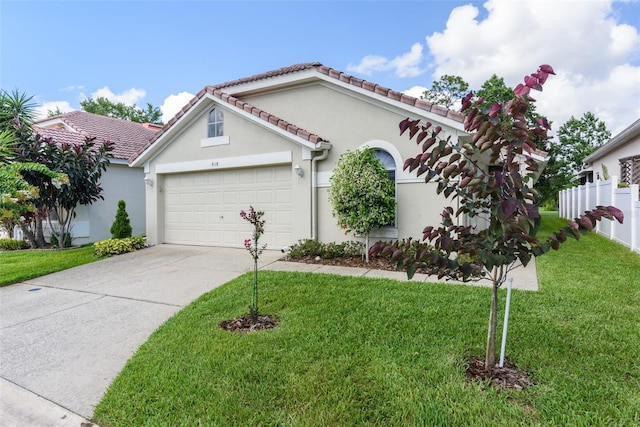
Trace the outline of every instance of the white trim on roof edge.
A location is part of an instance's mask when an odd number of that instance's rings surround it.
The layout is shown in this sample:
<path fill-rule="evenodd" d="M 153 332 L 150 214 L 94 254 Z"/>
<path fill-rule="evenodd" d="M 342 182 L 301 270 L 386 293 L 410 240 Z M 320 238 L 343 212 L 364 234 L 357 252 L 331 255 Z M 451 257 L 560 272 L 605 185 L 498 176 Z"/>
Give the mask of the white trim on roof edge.
<path fill-rule="evenodd" d="M 636 137 L 640 134 L 640 118 L 612 138 L 610 140 L 584 159 L 583 164 L 591 163 L 600 158 Z"/>
<path fill-rule="evenodd" d="M 423 117 L 431 121 L 438 122 L 466 134 L 463 123 L 446 117 L 405 103 L 374 92 L 319 72 L 316 68 L 299 71 L 240 84 L 221 88 L 222 91 L 233 96 L 240 94 L 241 96 L 250 95 L 264 90 L 270 88 L 277 90 L 306 83 L 313 83 L 315 79 L 341 89 L 343 93 L 348 92 L 359 95 L 360 99 L 367 98 L 375 102 L 377 106 L 385 106 L 389 110 L 397 113 L 401 110 L 407 115 L 419 117 Z"/>
<path fill-rule="evenodd" d="M 233 112 L 245 118 L 259 126 L 278 134 L 311 151 L 329 148 L 331 143 L 326 142 L 322 142 L 315 144 L 252 114 L 240 108 L 219 99 L 211 94 L 206 93 L 183 115 L 164 133 L 138 156 L 130 165 L 136 167 L 148 161 L 160 152 L 169 141 L 182 132 L 182 127 L 184 123 L 189 121 L 196 114 L 198 114 L 207 109 L 208 105 L 205 101 L 210 101 L 222 108 Z"/>

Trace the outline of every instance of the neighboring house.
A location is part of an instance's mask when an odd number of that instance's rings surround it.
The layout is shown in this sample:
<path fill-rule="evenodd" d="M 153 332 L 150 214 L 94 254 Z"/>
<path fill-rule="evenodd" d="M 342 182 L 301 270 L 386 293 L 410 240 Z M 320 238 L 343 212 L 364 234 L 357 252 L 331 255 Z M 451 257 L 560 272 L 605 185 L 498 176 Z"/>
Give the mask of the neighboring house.
<path fill-rule="evenodd" d="M 82 143 L 88 137 L 95 137 L 98 143 L 108 140 L 114 143 L 113 157 L 110 165 L 99 180 L 103 189 L 102 195 L 105 199 L 86 206 L 79 205 L 76 209 L 76 216 L 72 221 L 71 232 L 74 244 L 83 244 L 105 239 L 111 237 L 110 228 L 114 220 L 119 200 L 124 200 L 133 230 L 133 235 L 145 235 L 145 194 L 144 173 L 142 168 L 132 168 L 128 166 L 127 159 L 140 148 L 146 146 L 151 138 L 160 130 L 161 126 L 149 124 L 142 124 L 80 111 L 71 112 L 37 121 L 34 125 L 35 130 L 43 137 L 50 137 L 58 143 L 66 142 L 71 144 Z"/>
<path fill-rule="evenodd" d="M 206 86 L 146 145 L 138 150 L 130 159 L 130 166 L 144 168 L 146 187 L 147 239 L 152 243 L 163 243 L 241 247 L 244 239 L 251 236 L 251 226 L 238 215 L 250 206 L 265 212 L 265 233 L 262 241 L 271 249 L 279 249 L 305 238 L 316 238 L 324 242 L 350 240 L 338 226 L 328 199 L 328 189 L 333 168 L 341 153 L 367 146 L 375 149 L 396 183 L 397 211 L 395 224 L 373 232 L 372 239 L 421 237 L 424 225 L 439 223 L 441 210 L 449 203 L 436 193 L 435 183 L 424 184 L 424 178 L 403 170 L 404 159 L 418 153 L 419 147 L 405 135 L 399 135 L 399 122 L 408 116 L 442 126 L 444 135 L 454 138 L 469 136 L 464 131 L 462 114 L 345 74 L 317 63 L 295 65 L 214 86 Z"/>
<path fill-rule="evenodd" d="M 608 179 L 605 175 L 613 176 L 617 176 L 620 182 L 624 182 L 629 185 L 634 184 L 640 184 L 640 118 L 628 127 L 612 138 L 591 154 L 584 159 L 584 168 L 581 172 L 582 178 L 582 183 Z"/>

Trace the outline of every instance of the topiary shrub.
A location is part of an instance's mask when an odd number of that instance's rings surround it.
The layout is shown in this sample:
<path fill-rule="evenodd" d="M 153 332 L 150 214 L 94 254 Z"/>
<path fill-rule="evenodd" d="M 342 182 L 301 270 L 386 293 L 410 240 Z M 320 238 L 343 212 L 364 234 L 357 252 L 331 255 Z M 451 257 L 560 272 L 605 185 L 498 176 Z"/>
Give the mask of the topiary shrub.
<path fill-rule="evenodd" d="M 94 243 L 94 256 L 99 257 L 112 256 L 135 251 L 144 248 L 146 245 L 146 241 L 145 237 L 127 237 L 129 238 L 111 239 L 100 241 Z"/>
<path fill-rule="evenodd" d="M 118 203 L 118 208 L 115 219 L 110 229 L 111 234 L 114 239 L 126 238 L 131 237 L 132 233 L 132 229 L 126 208 L 126 204 L 124 200 L 120 200 Z"/>
<path fill-rule="evenodd" d="M 16 240 L 8 238 L 3 238 L 5 239 L 0 239 L 0 250 L 19 250 L 26 249 L 30 246 L 23 240 Z"/>

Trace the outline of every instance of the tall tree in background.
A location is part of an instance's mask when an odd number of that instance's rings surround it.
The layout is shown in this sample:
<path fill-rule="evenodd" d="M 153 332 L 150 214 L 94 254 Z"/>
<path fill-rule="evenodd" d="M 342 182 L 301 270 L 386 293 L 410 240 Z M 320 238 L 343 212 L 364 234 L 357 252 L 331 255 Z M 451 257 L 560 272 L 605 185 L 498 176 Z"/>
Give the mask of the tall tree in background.
<path fill-rule="evenodd" d="M 591 112 L 587 112 L 579 119 L 572 117 L 558 129 L 558 140 L 553 144 L 557 150 L 557 156 L 559 173 L 570 180 L 574 179 L 577 173 L 582 169 L 584 159 L 611 138 L 611 133 L 607 128 L 605 123 L 599 119 Z"/>
<path fill-rule="evenodd" d="M 468 83 L 459 76 L 447 75 L 443 75 L 438 81 L 434 81 L 430 90 L 426 90 L 422 95 L 421 98 L 435 104 L 442 105 L 449 109 L 464 97 L 468 91 L 469 87 Z"/>
<path fill-rule="evenodd" d="M 56 116 L 64 114 L 64 112 L 58 106 L 54 109 L 56 110 L 47 110 L 47 118 Z"/>
<path fill-rule="evenodd" d="M 505 103 L 514 98 L 514 92 L 512 88 L 506 86 L 503 78 L 493 74 L 490 78 L 483 83 L 480 89 L 476 93 L 476 97 L 483 98 L 483 102 L 480 105 L 484 108 L 490 107 L 495 102 Z"/>
<path fill-rule="evenodd" d="M 607 130 L 605 123 L 600 120 L 591 112 L 586 112 L 580 120 L 572 117 L 560 127 L 556 138 L 548 140 L 543 148 L 548 154 L 547 166 L 541 175 L 536 187 L 540 194 L 545 208 L 556 208 L 558 201 L 558 192 L 575 184 L 578 172 L 583 168 L 583 160 L 608 140 L 611 136 L 611 132 Z"/>
<path fill-rule="evenodd" d="M 106 116 L 139 123 L 145 123 L 162 124 L 161 118 L 162 114 L 160 108 L 154 107 L 148 103 L 146 109 L 142 109 L 136 105 L 128 106 L 121 102 L 115 103 L 103 97 L 99 97 L 95 99 L 89 98 L 80 102 L 81 108 L 87 112 Z"/>

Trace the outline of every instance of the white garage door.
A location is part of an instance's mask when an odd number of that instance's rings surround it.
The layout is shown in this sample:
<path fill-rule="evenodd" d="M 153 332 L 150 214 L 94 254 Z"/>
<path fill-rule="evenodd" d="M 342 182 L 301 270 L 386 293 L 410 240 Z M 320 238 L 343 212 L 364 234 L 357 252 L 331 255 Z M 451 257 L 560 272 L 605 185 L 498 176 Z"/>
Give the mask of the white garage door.
<path fill-rule="evenodd" d="M 175 244 L 242 247 L 245 239 L 252 237 L 252 226 L 240 217 L 240 210 L 248 211 L 251 205 L 257 210 L 265 212 L 265 232 L 259 243 L 267 243 L 270 249 L 278 249 L 291 244 L 292 228 L 292 170 L 290 166 L 269 167 L 166 175 L 164 182 L 164 216 L 165 242 Z"/>

